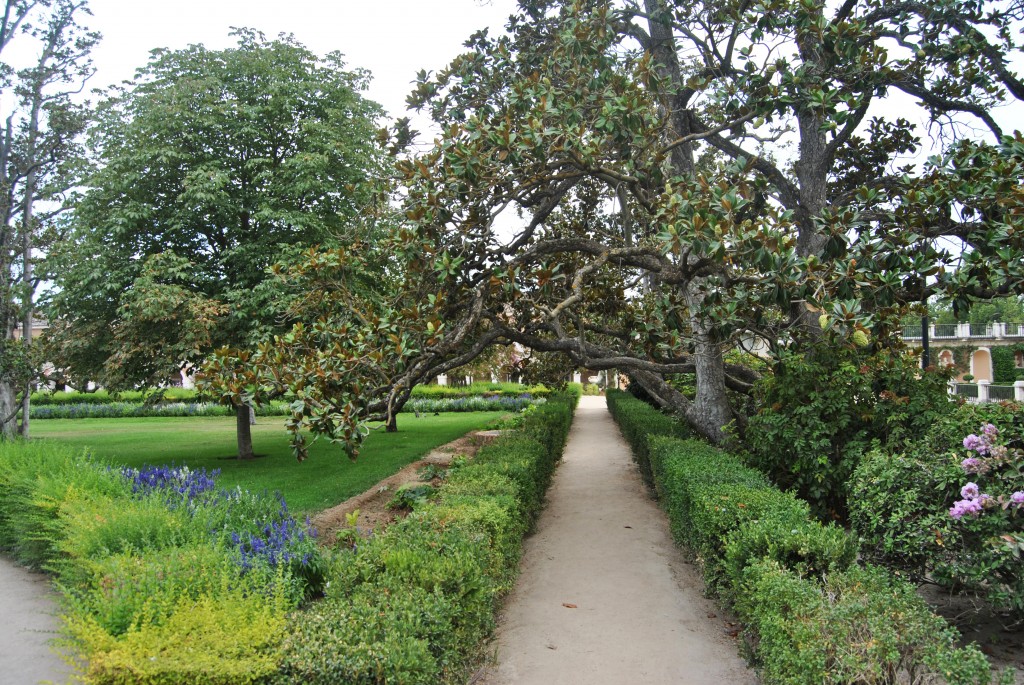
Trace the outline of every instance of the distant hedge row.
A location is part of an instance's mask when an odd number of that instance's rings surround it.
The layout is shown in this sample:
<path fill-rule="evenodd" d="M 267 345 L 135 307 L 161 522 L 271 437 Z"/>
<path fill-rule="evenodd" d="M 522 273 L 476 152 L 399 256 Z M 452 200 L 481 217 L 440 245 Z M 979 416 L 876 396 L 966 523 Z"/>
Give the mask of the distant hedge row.
<path fill-rule="evenodd" d="M 895 578 L 884 567 L 856 565 L 858 543 L 839 528 L 812 520 L 807 503 L 772 486 L 763 474 L 744 465 L 738 457 L 695 440 L 679 439 L 680 430 L 655 409 L 623 392 L 608 391 L 608 405 L 640 462 L 648 461 L 651 476 L 677 542 L 701 564 L 708 590 L 733 607 L 744 624 L 748 651 L 766 683 L 819 685 L 858 682 L 920 682 L 927 678 L 952 684 L 989 683 L 993 675 L 985 657 L 976 647 L 956 648 L 957 632 L 932 612 L 910 584 Z"/>
<path fill-rule="evenodd" d="M 191 402 L 163 402 L 155 404 L 132 402 L 111 401 L 103 403 L 32 405 L 30 412 L 31 418 L 40 420 L 53 419 L 156 417 L 220 416 L 233 415 L 233 409 L 220 404 Z M 544 401 L 521 397 L 497 396 L 466 396 L 454 398 L 412 398 L 403 406 L 402 413 L 426 413 L 492 411 L 520 411 L 534 403 Z M 288 403 L 276 401 L 256 408 L 257 416 L 286 416 L 291 412 Z"/>
<path fill-rule="evenodd" d="M 52 392 L 40 391 L 32 393 L 31 404 L 36 407 L 60 405 L 98 405 L 116 403 L 142 404 L 158 398 L 161 403 L 210 403 L 208 398 L 204 398 L 194 390 L 179 388 L 167 388 L 158 390 L 111 392 L 99 390 L 93 392 L 63 391 Z M 450 399 L 479 397 L 496 398 L 500 397 L 534 399 L 548 396 L 552 391 L 544 385 L 529 386 L 516 383 L 475 383 L 461 387 L 434 385 L 420 385 L 413 388 L 412 399 Z"/>

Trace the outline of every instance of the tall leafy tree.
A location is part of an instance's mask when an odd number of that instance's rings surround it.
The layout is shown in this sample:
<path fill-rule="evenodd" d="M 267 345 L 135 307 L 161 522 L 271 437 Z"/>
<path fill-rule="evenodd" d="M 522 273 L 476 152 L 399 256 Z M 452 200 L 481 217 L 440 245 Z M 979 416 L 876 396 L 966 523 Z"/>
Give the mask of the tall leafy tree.
<path fill-rule="evenodd" d="M 99 167 L 74 215 L 73 235 L 50 262 L 58 290 L 53 299 L 50 356 L 73 379 L 91 379 L 113 389 L 164 382 L 184 366 L 200 364 L 216 347 L 250 347 L 287 322 L 281 294 L 271 285 L 267 267 L 295 256 L 305 247 L 341 241 L 362 206 L 373 197 L 372 183 L 382 161 L 375 124 L 380 108 L 360 95 L 369 75 L 347 69 L 338 52 L 320 58 L 287 35 L 271 40 L 252 30 L 237 30 L 237 47 L 216 51 L 197 45 L 179 51 L 157 50 L 133 81 L 113 90 L 100 107 L 92 139 Z M 252 456 L 247 407 L 237 391 L 224 395 L 234 401 L 238 418 L 240 458 Z"/>
<path fill-rule="evenodd" d="M 41 278 L 34 270 L 38 249 L 45 249 L 59 227 L 59 216 L 71 205 L 73 190 L 82 177 L 84 154 L 80 139 L 88 119 L 88 108 L 71 100 L 92 73 L 89 54 L 99 37 L 81 26 L 82 17 L 89 14 L 86 0 L 56 0 L 31 2 L 10 0 L 3 5 L 4 14 L 0 26 L 0 52 L 15 40 L 26 53 L 37 55 L 30 65 L 16 69 L 5 62 L 0 65 L 0 84 L 11 107 L 5 114 L 0 141 L 0 346 L 0 436 L 11 436 L 17 431 L 17 412 L 21 410 L 21 434 L 28 438 L 30 391 L 37 367 L 32 360 L 32 320 L 36 314 L 34 295 Z M 20 328 L 21 340 L 14 342 L 14 331 Z"/>
<path fill-rule="evenodd" d="M 412 263 L 433 263 L 433 314 L 407 320 L 410 337 L 443 327 L 442 338 L 411 347 L 393 375 L 388 411 L 402 389 L 463 362 L 483 345 L 516 342 L 536 350 L 558 352 L 591 369 L 618 368 L 712 441 L 727 441 L 730 424 L 744 425 L 729 392 L 749 393 L 757 374 L 727 363 L 722 351 L 758 337 L 775 353 L 813 348 L 823 337 L 848 346 L 889 343 L 907 306 L 939 294 L 962 303 L 1022 291 L 1024 138 L 1001 129 L 994 108 L 1024 97 L 1022 83 L 1012 66 L 1023 16 L 1018 2 L 911 2 L 792 0 L 701 2 L 581 0 L 522 0 L 505 36 L 474 35 L 467 51 L 441 72 L 423 75 L 410 103 L 429 112 L 443 131 L 432 151 L 403 162 L 408 224 L 395 239 Z M 666 374 L 696 373 L 695 399 L 672 388 Z M 926 163 L 906 160 L 924 149 L 936 152 Z M 920 129 L 905 113 L 916 110 L 930 125 Z M 315 379 L 296 362 L 297 377 L 315 387 Z M 345 344 L 324 330 L 320 344 Z M 334 384 L 331 397 L 349 397 Z"/>

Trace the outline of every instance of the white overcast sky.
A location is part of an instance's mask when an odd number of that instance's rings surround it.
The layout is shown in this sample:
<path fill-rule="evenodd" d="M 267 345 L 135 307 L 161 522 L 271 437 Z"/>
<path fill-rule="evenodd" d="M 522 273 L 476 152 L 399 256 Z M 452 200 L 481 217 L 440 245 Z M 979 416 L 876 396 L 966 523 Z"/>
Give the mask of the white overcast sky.
<path fill-rule="evenodd" d="M 236 42 L 228 36 L 232 27 L 250 27 L 275 38 L 279 33 L 291 33 L 310 50 L 322 55 L 337 49 L 345 55 L 348 66 L 370 69 L 374 78 L 366 96 L 384 106 L 392 118 L 405 115 L 405 98 L 412 88 L 411 83 L 419 69 L 439 70 L 462 51 L 465 39 L 479 28 L 492 27 L 493 32 L 500 31 L 517 4 L 512 0 L 177 0 L 171 2 L 154 0 L 89 0 L 93 15 L 86 24 L 103 34 L 103 39 L 92 55 L 97 71 L 89 87 L 104 87 L 132 77 L 136 68 L 146 64 L 151 49 L 164 47 L 174 49 L 201 43 L 212 49 L 228 47 Z"/>

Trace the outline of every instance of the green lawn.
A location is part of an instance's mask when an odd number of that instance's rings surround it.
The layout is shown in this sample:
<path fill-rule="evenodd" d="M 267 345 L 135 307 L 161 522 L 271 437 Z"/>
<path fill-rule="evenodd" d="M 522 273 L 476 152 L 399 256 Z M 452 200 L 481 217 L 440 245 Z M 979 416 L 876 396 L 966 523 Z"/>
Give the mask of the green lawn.
<path fill-rule="evenodd" d="M 399 417 L 398 433 L 372 431 L 355 463 L 347 459 L 341 449 L 326 442 L 312 443 L 307 461 L 298 463 L 292 455 L 281 418 L 261 418 L 252 428 L 254 450 L 261 457 L 249 462 L 241 462 L 233 458 L 235 451 L 234 417 L 85 419 L 33 421 L 33 437 L 48 442 L 57 442 L 87 449 L 97 457 L 114 463 L 137 467 L 147 464 L 183 464 L 193 468 L 220 469 L 219 485 L 231 488 L 237 485 L 256 491 L 281 491 L 293 512 L 312 512 L 327 508 L 363 491 L 423 455 L 434 447 L 451 441 L 472 430 L 480 429 L 501 416 L 499 411 Z"/>

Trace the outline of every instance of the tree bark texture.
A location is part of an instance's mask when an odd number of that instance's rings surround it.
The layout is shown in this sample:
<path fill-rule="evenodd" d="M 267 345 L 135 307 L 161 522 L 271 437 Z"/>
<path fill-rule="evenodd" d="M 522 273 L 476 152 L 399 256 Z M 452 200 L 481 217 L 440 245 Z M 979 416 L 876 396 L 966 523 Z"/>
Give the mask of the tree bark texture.
<path fill-rule="evenodd" d="M 238 458 L 242 460 L 254 459 L 251 433 L 250 412 L 250 407 L 246 404 L 239 404 L 234 406 L 236 417 L 236 432 L 238 451 Z"/>

